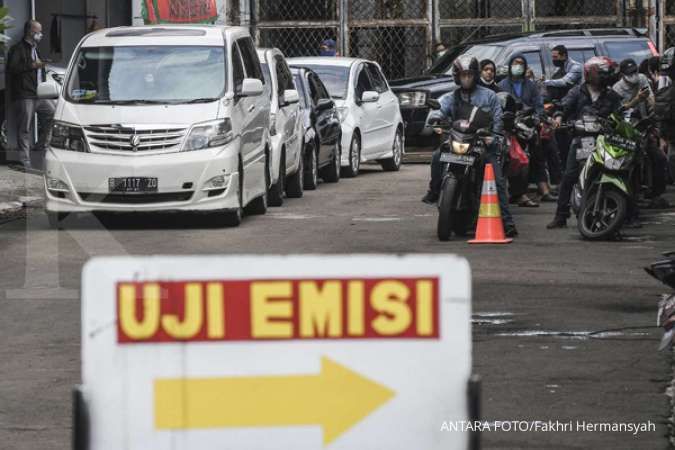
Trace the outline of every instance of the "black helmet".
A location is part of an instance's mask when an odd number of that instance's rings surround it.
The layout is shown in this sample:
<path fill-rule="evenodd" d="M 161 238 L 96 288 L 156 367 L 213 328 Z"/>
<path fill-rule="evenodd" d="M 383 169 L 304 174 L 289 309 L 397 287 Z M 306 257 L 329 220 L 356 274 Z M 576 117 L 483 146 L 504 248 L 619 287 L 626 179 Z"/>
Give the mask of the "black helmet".
<path fill-rule="evenodd" d="M 452 73 L 455 83 L 466 90 L 472 90 L 477 85 L 480 74 L 478 59 L 470 55 L 463 55 L 455 59 L 452 66 Z M 473 75 L 473 81 L 471 86 L 462 86 L 460 75 L 467 72 Z"/>
<path fill-rule="evenodd" d="M 660 62 L 660 69 L 663 74 L 673 77 L 675 74 L 675 47 L 671 47 L 666 50 L 661 57 Z"/>

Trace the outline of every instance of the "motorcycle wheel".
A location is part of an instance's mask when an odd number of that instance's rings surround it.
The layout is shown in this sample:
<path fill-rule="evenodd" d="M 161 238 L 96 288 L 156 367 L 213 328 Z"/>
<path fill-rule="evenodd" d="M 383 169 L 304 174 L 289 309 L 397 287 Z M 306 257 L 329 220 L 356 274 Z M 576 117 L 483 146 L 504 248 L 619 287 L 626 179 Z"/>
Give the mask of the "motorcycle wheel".
<path fill-rule="evenodd" d="M 581 205 L 583 200 L 583 193 L 578 182 L 574 186 L 571 199 L 571 206 L 574 213 L 576 217 L 578 217 L 581 209 Z"/>
<path fill-rule="evenodd" d="M 455 199 L 458 191 L 458 179 L 451 173 L 444 179 L 439 202 L 439 214 L 437 228 L 437 233 L 439 240 L 445 242 L 450 240 L 454 226 L 455 216 L 454 218 L 455 211 L 453 211 L 455 203 Z"/>
<path fill-rule="evenodd" d="M 610 187 L 604 187 L 600 192 L 601 198 L 597 199 L 599 190 L 595 187 L 593 192 L 588 196 L 582 204 L 578 219 L 578 229 L 583 238 L 590 240 L 604 240 L 614 238 L 624 224 L 627 212 L 628 202 L 625 194 L 614 188 Z M 596 200 L 600 208 L 596 212 L 595 210 Z"/>

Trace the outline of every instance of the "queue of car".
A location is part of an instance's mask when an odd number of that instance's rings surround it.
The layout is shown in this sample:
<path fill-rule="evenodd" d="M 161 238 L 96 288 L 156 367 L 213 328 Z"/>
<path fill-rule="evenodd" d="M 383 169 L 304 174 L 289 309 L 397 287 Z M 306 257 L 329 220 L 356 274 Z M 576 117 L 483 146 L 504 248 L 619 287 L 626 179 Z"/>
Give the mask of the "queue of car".
<path fill-rule="evenodd" d="M 67 214 L 97 212 L 145 212 L 160 211 L 208 213 L 219 225 L 238 226 L 245 214 L 264 214 L 269 206 L 281 206 L 285 197 L 302 198 L 305 189 L 316 190 L 320 178 L 329 183 L 339 182 L 341 175 L 357 177 L 362 162 L 378 162 L 386 172 L 399 170 L 404 152 L 404 127 L 397 101 L 377 63 L 353 58 L 307 58 L 287 60 L 278 49 L 256 49 L 248 30 L 240 27 L 211 27 L 145 26 L 101 30 L 87 35 L 78 45 L 65 76 L 63 86 L 55 82 L 39 83 L 38 97 L 57 100 L 52 139 L 46 155 L 44 171 L 47 215 L 52 226 L 60 229 Z"/>

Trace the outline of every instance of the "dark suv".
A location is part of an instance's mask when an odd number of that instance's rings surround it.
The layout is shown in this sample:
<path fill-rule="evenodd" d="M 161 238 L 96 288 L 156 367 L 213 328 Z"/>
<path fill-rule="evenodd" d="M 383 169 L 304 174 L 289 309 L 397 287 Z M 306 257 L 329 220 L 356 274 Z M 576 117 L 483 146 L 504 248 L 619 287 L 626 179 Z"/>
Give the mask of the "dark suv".
<path fill-rule="evenodd" d="M 567 47 L 571 58 L 582 64 L 591 57 L 598 55 L 606 55 L 618 62 L 627 58 L 634 58 L 638 64 L 643 60 L 658 54 L 655 46 L 641 30 L 626 28 L 611 28 L 609 29 L 582 29 L 511 35 L 497 35 L 482 39 L 461 44 L 452 48 L 431 67 L 426 74 L 419 77 L 390 81 L 392 90 L 398 95 L 403 118 L 406 124 L 406 141 L 410 147 L 422 147 L 431 145 L 434 141 L 432 131 L 427 122 L 429 111 L 426 99 L 439 97 L 455 88 L 451 73 L 451 64 L 457 56 L 468 53 L 480 59 L 492 59 L 498 67 L 498 73 L 504 73 L 504 66 L 512 55 L 520 53 L 524 55 L 537 78 L 543 74 L 550 78 L 555 69 L 552 62 L 551 49 L 560 43 Z"/>

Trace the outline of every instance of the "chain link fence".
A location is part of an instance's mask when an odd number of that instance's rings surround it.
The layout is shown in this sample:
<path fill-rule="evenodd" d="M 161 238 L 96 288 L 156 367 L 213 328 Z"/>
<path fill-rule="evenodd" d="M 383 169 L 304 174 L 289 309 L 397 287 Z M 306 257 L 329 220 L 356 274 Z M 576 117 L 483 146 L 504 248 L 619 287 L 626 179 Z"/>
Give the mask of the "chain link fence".
<path fill-rule="evenodd" d="M 665 49 L 675 45 L 675 0 L 660 0 L 660 6 L 659 10 L 663 12 L 661 34 L 661 38 L 662 48 Z"/>
<path fill-rule="evenodd" d="M 318 55 L 321 42 L 327 39 L 335 39 L 339 54 L 378 61 L 389 78 L 398 78 L 420 74 L 430 65 L 434 43 L 441 42 L 448 46 L 457 45 L 463 41 L 498 34 L 511 34 L 529 31 L 617 26 L 623 24 L 628 0 L 252 0 L 252 20 L 260 46 L 279 47 L 288 57 Z M 657 0 L 667 3 L 674 16 L 667 36 L 675 38 L 675 0 Z"/>

